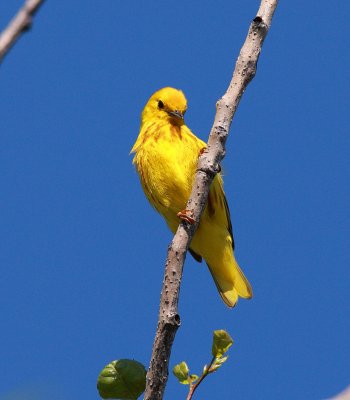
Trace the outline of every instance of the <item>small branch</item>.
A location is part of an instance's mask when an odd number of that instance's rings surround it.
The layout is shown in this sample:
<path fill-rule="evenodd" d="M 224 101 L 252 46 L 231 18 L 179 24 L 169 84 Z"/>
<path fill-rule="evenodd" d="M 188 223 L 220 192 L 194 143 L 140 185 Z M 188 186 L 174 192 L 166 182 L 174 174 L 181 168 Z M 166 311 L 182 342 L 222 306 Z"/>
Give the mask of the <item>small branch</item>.
<path fill-rule="evenodd" d="M 329 400 L 350 400 L 350 386 L 343 390 L 340 394 L 339 394 L 334 397 L 333 397 Z"/>
<path fill-rule="evenodd" d="M 257 62 L 260 54 L 262 45 L 271 24 L 272 18 L 279 0 L 262 0 L 257 15 L 251 23 L 247 37 L 238 57 L 232 79 L 225 94 L 217 103 L 217 110 L 213 126 L 210 133 L 207 150 L 201 155 L 190 198 L 185 209 L 192 210 L 195 224 L 191 225 L 184 221 L 181 222 L 169 247 L 165 268 L 158 323 L 150 365 L 148 372 L 144 400 L 162 400 L 168 376 L 168 367 L 172 344 L 177 330 L 180 325 L 180 317 L 178 313 L 178 303 L 183 267 L 186 256 L 186 252 L 197 228 L 201 215 L 206 204 L 211 183 L 219 169 L 219 165 L 225 154 L 225 145 L 228 133 L 233 117 L 243 93 L 255 74 Z"/>
<path fill-rule="evenodd" d="M 190 385 L 190 389 L 188 394 L 186 400 L 191 400 L 195 391 L 206 376 L 210 373 L 210 369 L 212 366 L 215 360 L 215 355 L 207 367 L 205 373 L 204 371 L 198 380 L 195 384 Z"/>
<path fill-rule="evenodd" d="M 26 0 L 22 7 L 18 12 L 16 16 L 11 20 L 9 24 L 5 29 L 0 35 L 0 64 L 4 57 L 22 33 L 30 29 L 32 22 L 32 18 L 44 0 Z"/>

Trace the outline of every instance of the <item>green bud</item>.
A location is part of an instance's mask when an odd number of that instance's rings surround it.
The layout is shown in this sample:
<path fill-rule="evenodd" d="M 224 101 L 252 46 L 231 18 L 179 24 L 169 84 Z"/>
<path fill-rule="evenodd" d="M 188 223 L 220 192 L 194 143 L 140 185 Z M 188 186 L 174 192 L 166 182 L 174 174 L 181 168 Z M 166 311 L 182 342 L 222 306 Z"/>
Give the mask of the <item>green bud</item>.
<path fill-rule="evenodd" d="M 185 384 L 190 384 L 191 380 L 191 379 L 189 376 L 189 369 L 185 361 L 182 362 L 174 366 L 173 371 L 173 373 L 180 383 Z"/>
<path fill-rule="evenodd" d="M 226 357 L 217 358 L 214 362 L 210 368 L 209 373 L 215 372 L 218 368 L 220 368 L 223 363 L 228 359 L 228 356 L 224 356 Z"/>
<path fill-rule="evenodd" d="M 221 365 L 219 364 L 215 364 L 211 366 L 209 370 L 209 373 L 217 372 L 215 371 L 221 367 Z"/>
<path fill-rule="evenodd" d="M 104 368 L 99 375 L 97 383 L 97 388 L 101 397 L 104 399 L 112 399 L 135 400 L 144 392 L 146 383 L 146 371 L 144 366 L 140 363 L 136 361 L 127 359 L 122 359 L 113 361 Z"/>
<path fill-rule="evenodd" d="M 224 330 L 215 330 L 213 336 L 212 351 L 212 355 L 217 358 L 221 358 L 223 354 L 226 353 L 229 348 L 233 343 L 233 341 L 229 334 Z"/>
<path fill-rule="evenodd" d="M 219 358 L 215 360 L 215 365 L 220 365 L 224 363 L 228 358 L 228 356 L 224 356 L 224 357 Z"/>

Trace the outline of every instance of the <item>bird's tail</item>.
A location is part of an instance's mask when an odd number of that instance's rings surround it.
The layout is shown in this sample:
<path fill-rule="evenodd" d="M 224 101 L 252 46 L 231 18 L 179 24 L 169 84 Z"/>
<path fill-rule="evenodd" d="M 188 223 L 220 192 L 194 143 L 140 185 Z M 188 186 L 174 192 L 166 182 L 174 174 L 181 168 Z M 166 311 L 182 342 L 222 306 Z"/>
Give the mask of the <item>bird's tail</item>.
<path fill-rule="evenodd" d="M 240 297 L 248 299 L 252 297 L 252 289 L 250 284 L 240 268 L 232 252 L 229 265 L 224 258 L 220 263 L 220 259 L 212 265 L 207 264 L 211 273 L 220 295 L 223 300 L 228 307 L 234 307 L 238 301 L 238 297 Z"/>

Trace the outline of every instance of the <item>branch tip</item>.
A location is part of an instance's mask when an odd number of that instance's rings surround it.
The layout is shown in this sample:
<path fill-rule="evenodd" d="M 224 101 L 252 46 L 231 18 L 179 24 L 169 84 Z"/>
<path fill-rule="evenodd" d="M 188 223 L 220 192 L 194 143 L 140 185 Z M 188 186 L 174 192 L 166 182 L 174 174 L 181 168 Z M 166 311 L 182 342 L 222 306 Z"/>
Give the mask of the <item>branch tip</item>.
<path fill-rule="evenodd" d="M 0 33 L 0 63 L 22 33 L 28 32 L 32 26 L 33 17 L 40 7 L 44 0 L 26 0 L 23 5 L 12 20 L 10 22 L 3 32 Z"/>

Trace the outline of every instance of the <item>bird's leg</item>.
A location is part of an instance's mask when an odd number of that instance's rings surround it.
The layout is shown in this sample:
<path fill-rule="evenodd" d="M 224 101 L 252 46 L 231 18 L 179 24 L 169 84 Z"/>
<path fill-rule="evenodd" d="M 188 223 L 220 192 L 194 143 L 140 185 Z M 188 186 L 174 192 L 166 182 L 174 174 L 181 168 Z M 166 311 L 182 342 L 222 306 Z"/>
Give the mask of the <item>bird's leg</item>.
<path fill-rule="evenodd" d="M 190 224 L 194 224 L 195 223 L 195 219 L 193 217 L 193 211 L 191 210 L 186 210 L 186 209 L 177 213 L 177 216 L 181 219 L 186 221 Z"/>

